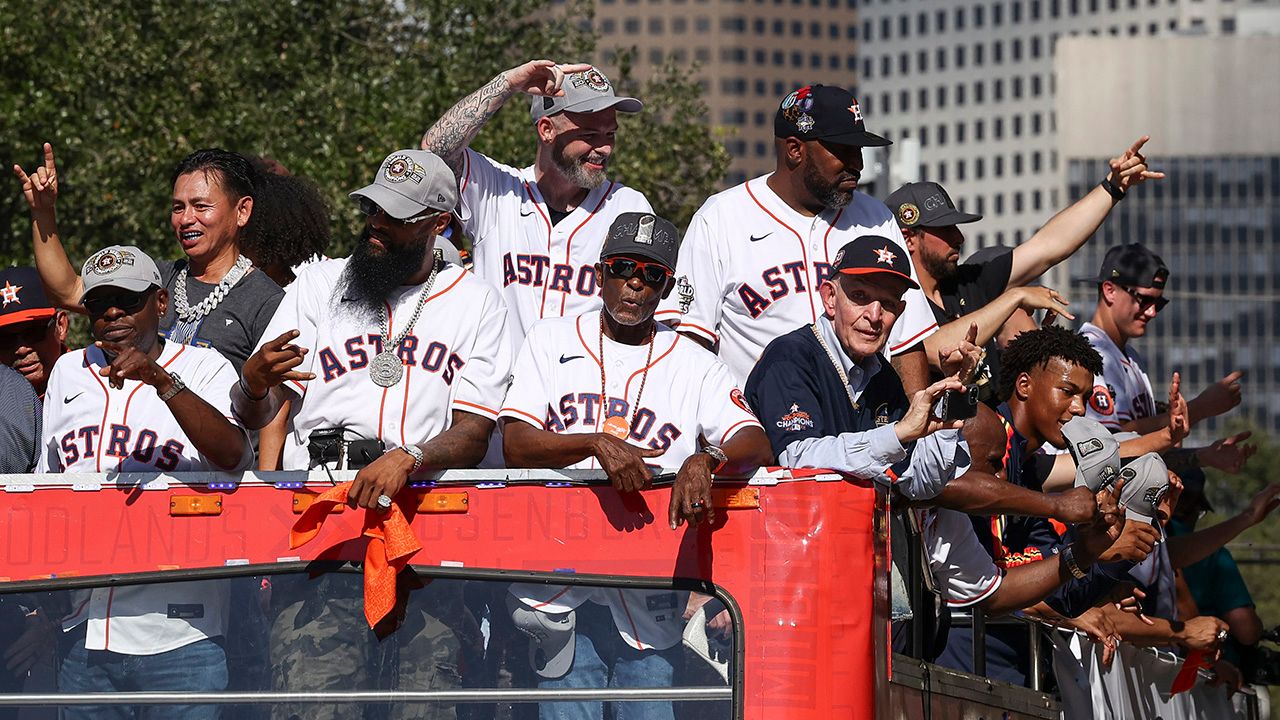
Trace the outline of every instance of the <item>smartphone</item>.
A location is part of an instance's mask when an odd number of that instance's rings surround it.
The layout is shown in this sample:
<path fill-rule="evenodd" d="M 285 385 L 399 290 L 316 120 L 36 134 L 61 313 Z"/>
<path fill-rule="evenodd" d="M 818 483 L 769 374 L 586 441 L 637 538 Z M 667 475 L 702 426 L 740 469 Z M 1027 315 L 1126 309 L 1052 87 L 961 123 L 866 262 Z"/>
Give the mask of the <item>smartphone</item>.
<path fill-rule="evenodd" d="M 958 420 L 965 420 L 976 416 L 978 403 L 978 385 L 970 384 L 960 391 L 949 390 L 944 392 L 935 403 L 932 412 L 934 417 L 945 421 Z"/>

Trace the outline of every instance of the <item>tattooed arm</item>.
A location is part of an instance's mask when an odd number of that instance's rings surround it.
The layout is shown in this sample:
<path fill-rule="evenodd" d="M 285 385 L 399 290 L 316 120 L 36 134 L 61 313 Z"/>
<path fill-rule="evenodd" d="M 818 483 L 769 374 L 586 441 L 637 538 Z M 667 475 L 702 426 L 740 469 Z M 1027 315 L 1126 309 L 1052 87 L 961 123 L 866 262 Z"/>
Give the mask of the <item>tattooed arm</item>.
<path fill-rule="evenodd" d="M 558 96 L 563 94 L 561 88 L 565 75 L 588 70 L 592 66 L 585 64 L 558 64 L 549 60 L 534 60 L 499 74 L 478 90 L 465 97 L 441 116 L 423 136 L 421 147 L 441 157 L 457 176 L 461 176 L 463 152 L 486 122 L 516 93 Z"/>

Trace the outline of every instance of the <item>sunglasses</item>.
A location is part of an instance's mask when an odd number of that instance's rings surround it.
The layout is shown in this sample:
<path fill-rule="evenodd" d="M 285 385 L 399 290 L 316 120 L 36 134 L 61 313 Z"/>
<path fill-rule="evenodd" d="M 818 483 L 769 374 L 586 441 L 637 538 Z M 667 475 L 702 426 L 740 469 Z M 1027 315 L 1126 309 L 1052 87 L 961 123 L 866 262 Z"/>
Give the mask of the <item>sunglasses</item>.
<path fill-rule="evenodd" d="M 17 326 L 12 330 L 0 329 L 0 347 L 30 347 L 40 342 L 54 325 L 57 318 L 56 314 L 46 322 L 27 323 Z"/>
<path fill-rule="evenodd" d="M 366 197 L 361 196 L 357 198 L 358 205 L 361 212 L 368 216 L 375 216 L 379 214 L 387 214 L 387 217 L 394 222 L 404 225 L 414 224 L 437 217 L 441 213 L 438 211 L 432 211 L 427 214 L 404 219 L 395 218 L 389 214 L 380 206 L 375 202 Z"/>
<path fill-rule="evenodd" d="M 656 262 L 643 262 L 626 258 L 610 258 L 601 262 L 615 277 L 629 279 L 640 273 L 643 280 L 649 284 L 656 285 L 663 282 L 672 275 L 672 271 L 664 266 Z"/>
<path fill-rule="evenodd" d="M 1153 306 L 1158 313 L 1169 304 L 1170 300 L 1162 296 L 1156 297 L 1139 294 L 1136 289 L 1121 285 L 1116 285 L 1128 293 L 1138 304 L 1140 309 L 1144 311 Z"/>
<path fill-rule="evenodd" d="M 135 313 L 143 307 L 149 300 L 156 288 L 152 287 L 144 291 L 122 291 L 108 295 L 99 295 L 85 299 L 83 305 L 88 314 L 92 316 L 102 316 L 114 307 L 126 315 Z"/>

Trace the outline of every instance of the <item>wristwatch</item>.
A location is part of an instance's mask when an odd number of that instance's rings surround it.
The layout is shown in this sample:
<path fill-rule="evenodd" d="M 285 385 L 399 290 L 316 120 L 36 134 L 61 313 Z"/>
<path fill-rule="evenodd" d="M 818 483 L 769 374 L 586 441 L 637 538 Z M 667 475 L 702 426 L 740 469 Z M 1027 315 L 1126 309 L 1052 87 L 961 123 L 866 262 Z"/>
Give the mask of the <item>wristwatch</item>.
<path fill-rule="evenodd" d="M 163 402 L 167 402 L 179 393 L 188 388 L 177 373 L 169 373 L 173 383 L 171 387 L 166 391 L 158 395 L 159 399 Z"/>
<path fill-rule="evenodd" d="M 719 471 L 728 461 L 728 455 L 718 446 L 708 444 L 702 447 L 700 451 L 711 456 L 717 461 L 717 465 L 713 470 L 713 472 Z"/>
<path fill-rule="evenodd" d="M 1100 184 L 1111 196 L 1114 202 L 1117 203 L 1122 200 L 1123 200 L 1126 194 L 1125 191 L 1116 185 L 1108 178 L 1104 177 Z"/>
<path fill-rule="evenodd" d="M 1084 579 L 1086 575 L 1085 571 L 1081 569 L 1076 561 L 1072 547 L 1068 545 L 1063 550 L 1061 554 L 1062 562 L 1074 578 L 1079 579 Z"/>
<path fill-rule="evenodd" d="M 398 447 L 414 459 L 414 464 L 409 474 L 417 472 L 423 465 L 425 457 L 423 451 L 417 446 L 412 444 L 409 444 Z"/>

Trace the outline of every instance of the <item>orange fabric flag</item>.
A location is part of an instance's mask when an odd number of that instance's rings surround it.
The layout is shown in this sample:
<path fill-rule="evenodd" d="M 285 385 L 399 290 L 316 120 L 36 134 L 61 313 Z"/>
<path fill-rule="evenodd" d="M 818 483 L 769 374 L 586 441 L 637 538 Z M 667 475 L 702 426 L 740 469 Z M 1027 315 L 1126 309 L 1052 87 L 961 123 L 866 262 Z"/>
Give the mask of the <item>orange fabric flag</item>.
<path fill-rule="evenodd" d="M 386 512 L 365 510 L 363 535 L 369 538 L 363 569 L 365 615 L 371 629 L 391 612 L 396 603 L 396 577 L 413 555 L 422 549 L 398 503 L 394 503 Z M 296 548 L 314 539 L 333 507 L 347 503 L 351 482 L 335 486 L 318 496 L 292 526 L 290 533 L 290 548 Z"/>

